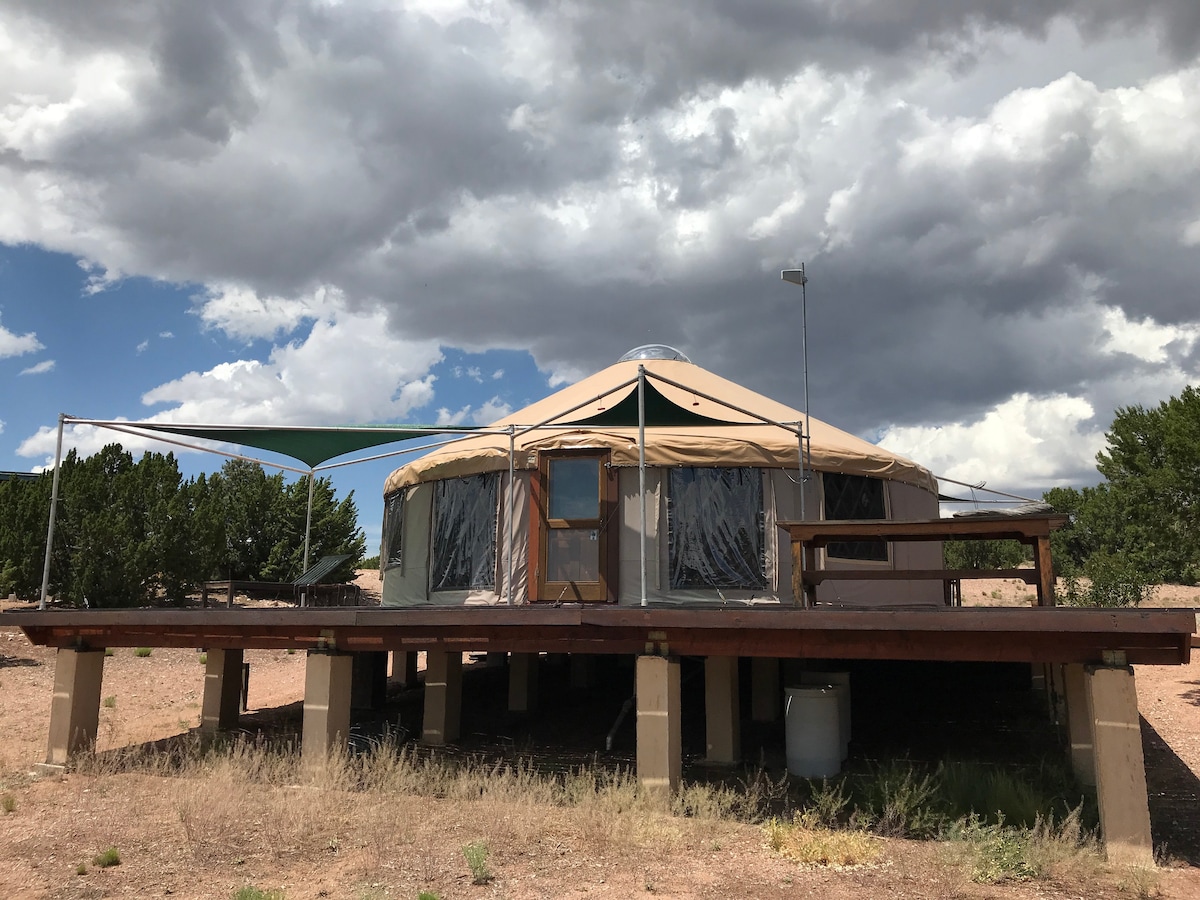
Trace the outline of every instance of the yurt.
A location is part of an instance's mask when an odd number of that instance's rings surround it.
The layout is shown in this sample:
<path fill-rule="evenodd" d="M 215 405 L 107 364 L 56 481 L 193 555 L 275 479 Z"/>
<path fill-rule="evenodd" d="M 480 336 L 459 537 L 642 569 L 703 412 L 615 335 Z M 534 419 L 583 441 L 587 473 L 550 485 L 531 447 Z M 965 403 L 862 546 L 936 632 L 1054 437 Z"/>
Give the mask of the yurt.
<path fill-rule="evenodd" d="M 610 367 L 490 425 L 485 433 L 453 441 L 394 471 L 386 481 L 382 558 L 384 606 L 603 603 L 626 605 L 793 605 L 790 547 L 776 523 L 806 519 L 932 518 L 938 515 L 937 485 L 931 473 L 919 465 L 707 371 L 671 347 L 651 345 L 633 350 Z M 818 554 L 818 566 L 831 569 L 941 568 L 939 543 L 891 544 L 870 541 L 830 545 Z M 817 604 L 852 607 L 942 604 L 941 584 L 934 582 L 830 580 L 820 584 Z"/>

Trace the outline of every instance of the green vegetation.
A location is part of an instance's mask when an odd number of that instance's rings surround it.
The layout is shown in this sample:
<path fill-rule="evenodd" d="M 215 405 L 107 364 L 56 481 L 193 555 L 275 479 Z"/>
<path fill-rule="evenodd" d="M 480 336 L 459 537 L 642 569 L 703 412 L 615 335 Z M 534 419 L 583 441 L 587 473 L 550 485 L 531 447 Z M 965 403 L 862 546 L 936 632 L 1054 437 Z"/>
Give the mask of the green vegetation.
<path fill-rule="evenodd" d="M 134 653 L 135 657 L 140 658 L 146 658 L 152 656 L 152 648 L 148 647 L 136 647 Z"/>
<path fill-rule="evenodd" d="M 15 812 L 16 808 L 16 799 L 14 795 L 10 793 L 5 793 L 0 799 L 0 809 L 6 815 Z"/>
<path fill-rule="evenodd" d="M 359 568 L 370 570 L 378 570 L 380 567 L 380 557 L 377 555 L 363 559 L 359 565 Z"/>
<path fill-rule="evenodd" d="M 115 847 L 109 847 L 109 848 L 97 854 L 93 859 L 93 864 L 100 868 L 108 868 L 122 864 L 119 850 Z"/>
<path fill-rule="evenodd" d="M 472 875 L 472 883 L 476 885 L 485 885 L 493 878 L 487 863 L 489 853 L 486 844 L 482 841 L 475 841 L 463 846 L 462 851 Z"/>
<path fill-rule="evenodd" d="M 81 876 L 88 874 L 88 869 L 86 863 L 79 863 L 76 868 L 76 875 Z"/>
<path fill-rule="evenodd" d="M 280 889 L 263 890 L 255 886 L 248 885 L 239 889 L 233 896 L 233 900 L 284 900 L 284 892 Z"/>
<path fill-rule="evenodd" d="M 1031 558 L 1031 551 L 1019 542 L 1012 540 L 987 540 L 983 541 L 948 541 L 943 544 L 944 563 L 946 568 L 955 569 L 996 569 L 1015 568 Z"/>
<path fill-rule="evenodd" d="M 112 709 L 116 708 L 117 704 L 117 699 L 115 695 L 111 695 L 104 698 L 103 705 L 105 708 Z"/>
<path fill-rule="evenodd" d="M 1147 599 L 1147 586 L 1164 582 L 1195 584 L 1200 577 L 1200 390 L 1190 387 L 1151 410 L 1137 405 L 1118 409 L 1106 437 L 1106 448 L 1097 455 L 1097 469 L 1106 481 L 1089 489 L 1055 488 L 1043 497 L 1058 511 L 1072 515 L 1072 522 L 1052 536 L 1052 550 L 1058 574 L 1068 578 L 1068 600 L 1085 605 L 1118 606 L 1135 605 Z"/>
<path fill-rule="evenodd" d="M 110 444 L 93 456 L 81 459 L 71 450 L 62 462 L 56 534 L 52 557 L 50 594 L 76 604 L 95 607 L 136 606 L 163 600 L 176 603 L 203 581 L 219 577 L 243 580 L 291 581 L 301 573 L 308 488 L 307 479 L 286 482 L 281 474 L 267 475 L 259 464 L 229 459 L 217 473 L 184 481 L 173 454 L 146 453 L 137 461 L 118 444 Z M 50 473 L 38 479 L 0 481 L 0 593 L 32 597 L 40 592 L 51 482 Z M 332 577 L 348 579 L 365 551 L 365 539 L 358 525 L 353 493 L 338 502 L 328 477 L 314 482 L 311 557 L 347 552 L 352 556 Z"/>

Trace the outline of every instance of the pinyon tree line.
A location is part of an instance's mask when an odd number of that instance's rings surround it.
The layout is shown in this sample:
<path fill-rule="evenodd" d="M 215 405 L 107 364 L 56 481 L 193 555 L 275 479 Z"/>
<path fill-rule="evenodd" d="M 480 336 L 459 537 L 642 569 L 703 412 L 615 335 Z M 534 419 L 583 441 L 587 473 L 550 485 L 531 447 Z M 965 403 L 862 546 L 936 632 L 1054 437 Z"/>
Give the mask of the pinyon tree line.
<path fill-rule="evenodd" d="M 1137 405 L 1119 408 L 1106 435 L 1106 447 L 1097 455 L 1097 470 L 1104 480 L 1094 487 L 1051 489 L 1042 497 L 1058 512 L 1070 515 L 1069 525 L 1051 535 L 1055 572 L 1066 580 L 1065 602 L 1088 605 L 1111 606 L 1135 605 L 1148 597 L 1153 585 L 1167 583 L 1195 585 L 1200 579 L 1200 391 L 1190 386 L 1152 409 Z M 1003 568 L 1017 565 L 1026 554 L 1017 542 L 994 541 L 946 544 L 947 566 L 953 568 Z"/>
<path fill-rule="evenodd" d="M 82 459 L 72 450 L 62 461 L 55 537 L 51 563 L 50 594 L 67 602 L 98 607 L 135 606 L 156 602 L 178 602 L 204 581 L 218 578 L 288 582 L 301 575 L 309 481 L 285 482 L 282 474 L 267 475 L 259 464 L 229 459 L 217 473 L 183 480 L 174 454 L 146 453 L 137 461 L 118 444 L 110 444 L 95 455 Z M 38 596 L 41 586 L 52 477 L 49 472 L 37 479 L 0 481 L 0 595 Z M 339 502 L 328 478 L 318 478 L 314 483 L 310 563 L 324 555 L 349 553 L 352 557 L 331 577 L 346 580 L 365 553 L 365 538 L 358 526 L 353 492 Z"/>

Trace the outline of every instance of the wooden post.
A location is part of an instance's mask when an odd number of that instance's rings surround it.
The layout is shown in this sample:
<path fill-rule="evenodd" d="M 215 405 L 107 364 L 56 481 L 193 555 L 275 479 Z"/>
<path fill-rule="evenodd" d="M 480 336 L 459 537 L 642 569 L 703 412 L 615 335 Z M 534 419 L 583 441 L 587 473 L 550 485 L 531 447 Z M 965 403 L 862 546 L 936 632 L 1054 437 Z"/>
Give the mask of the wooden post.
<path fill-rule="evenodd" d="M 51 707 L 48 748 L 46 763 L 51 766 L 64 766 L 75 751 L 93 746 L 97 736 L 104 657 L 104 649 L 91 649 L 81 650 L 60 648 L 56 657 L 54 692 Z"/>
<path fill-rule="evenodd" d="M 431 650 L 427 652 L 424 700 L 424 715 L 422 741 L 432 745 L 443 745 L 457 740 L 460 734 L 462 653 Z"/>
<path fill-rule="evenodd" d="M 1035 568 L 1038 574 L 1037 597 L 1038 606 L 1056 606 L 1054 577 L 1050 544 L 1050 538 L 1046 536 L 1038 536 L 1033 546 Z"/>
<path fill-rule="evenodd" d="M 239 722 L 242 688 L 244 651 L 240 649 L 210 649 L 206 651 L 205 673 L 200 728 L 202 732 L 226 731 L 236 729 Z"/>
<path fill-rule="evenodd" d="M 705 662 L 705 684 L 707 761 L 711 763 L 736 763 L 740 757 L 740 718 L 737 657 L 706 657 Z"/>
<path fill-rule="evenodd" d="M 1094 763 L 1101 829 L 1109 862 L 1149 867 L 1154 865 L 1144 761 L 1134 675 L 1132 667 L 1102 667 L 1088 666 L 1084 674 L 1089 719 L 1092 727 Z"/>
<path fill-rule="evenodd" d="M 678 789 L 681 779 L 682 758 L 681 743 L 681 696 L 679 664 L 677 660 L 654 656 L 640 656 L 636 665 L 637 725 L 637 772 L 639 782 L 644 789 L 665 801 Z"/>

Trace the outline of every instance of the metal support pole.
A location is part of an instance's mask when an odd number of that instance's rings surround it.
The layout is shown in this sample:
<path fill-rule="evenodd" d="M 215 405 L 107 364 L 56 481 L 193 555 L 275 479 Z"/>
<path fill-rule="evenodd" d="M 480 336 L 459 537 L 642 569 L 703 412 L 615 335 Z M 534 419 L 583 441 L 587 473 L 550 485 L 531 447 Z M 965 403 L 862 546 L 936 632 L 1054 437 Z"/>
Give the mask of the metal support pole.
<path fill-rule="evenodd" d="M 640 570 L 641 606 L 648 606 L 647 583 L 647 555 L 646 551 L 647 529 L 646 468 L 645 439 L 645 365 L 638 365 L 638 423 L 639 467 L 640 525 Z"/>
<path fill-rule="evenodd" d="M 310 470 L 308 474 L 308 498 L 304 547 L 303 572 L 307 572 L 309 567 L 311 522 L 314 499 L 314 488 L 315 470 Z M 307 589 L 301 593 L 301 606 L 307 606 Z"/>
<path fill-rule="evenodd" d="M 506 570 L 506 599 L 509 606 L 514 605 L 513 592 L 513 580 L 514 562 L 513 557 L 515 517 L 515 426 L 510 425 L 508 429 L 509 449 L 508 490 L 506 544 L 507 563 Z"/>
<path fill-rule="evenodd" d="M 56 513 L 62 457 L 62 449 L 65 415 L 60 413 L 58 423 L 55 462 L 52 480 L 52 494 L 49 515 L 47 539 L 39 604 L 39 610 L 46 609 L 51 563 L 52 551 L 56 520 Z"/>

